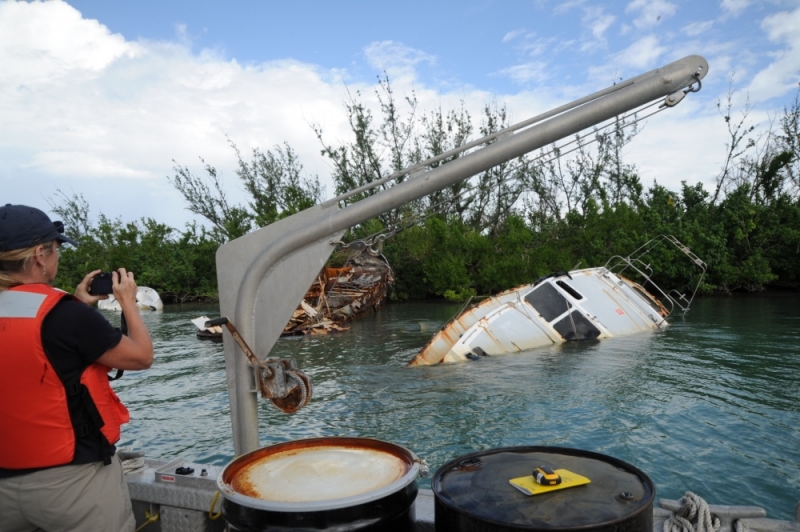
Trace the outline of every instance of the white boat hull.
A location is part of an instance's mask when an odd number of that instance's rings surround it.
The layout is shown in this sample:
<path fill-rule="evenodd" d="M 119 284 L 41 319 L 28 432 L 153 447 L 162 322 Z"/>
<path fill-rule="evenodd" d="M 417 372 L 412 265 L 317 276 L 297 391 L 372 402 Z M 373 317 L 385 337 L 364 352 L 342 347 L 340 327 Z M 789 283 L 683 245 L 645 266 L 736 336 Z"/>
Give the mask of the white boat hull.
<path fill-rule="evenodd" d="M 508 354 L 569 341 L 601 339 L 638 333 L 667 326 L 667 310 L 640 286 L 603 268 L 590 268 L 552 277 L 493 296 L 468 310 L 447 324 L 408 365 L 413 366 L 464 361 L 486 355 Z"/>
<path fill-rule="evenodd" d="M 156 291 L 150 287 L 138 287 L 136 299 L 139 310 L 146 310 L 159 311 L 163 310 L 163 302 Z M 108 299 L 99 301 L 97 307 L 101 310 L 120 312 L 121 308 L 119 303 L 113 294 L 110 294 Z"/>

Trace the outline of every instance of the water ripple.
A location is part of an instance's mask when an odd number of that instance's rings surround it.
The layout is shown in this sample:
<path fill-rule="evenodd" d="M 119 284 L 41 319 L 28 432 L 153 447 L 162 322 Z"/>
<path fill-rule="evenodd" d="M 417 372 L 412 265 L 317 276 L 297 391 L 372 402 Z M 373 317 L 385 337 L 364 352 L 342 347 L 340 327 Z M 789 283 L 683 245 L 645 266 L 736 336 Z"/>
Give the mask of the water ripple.
<path fill-rule="evenodd" d="M 657 486 L 659 497 L 678 499 L 689 489 L 713 503 L 763 506 L 773 518 L 792 519 L 800 488 L 800 327 L 800 298 L 793 296 L 756 297 L 700 300 L 686 317 L 678 317 L 662 332 L 588 343 L 576 343 L 458 365 L 405 369 L 405 364 L 459 305 L 424 303 L 388 305 L 378 314 L 353 324 L 351 331 L 337 336 L 282 339 L 272 356 L 293 357 L 311 377 L 316 391 L 312 403 L 294 415 L 285 415 L 262 400 L 259 423 L 262 445 L 305 437 L 342 435 L 380 438 L 407 447 L 428 461 L 432 470 L 459 455 L 505 446 L 530 445 L 567 446 L 604 453 L 625 460 L 647 472 Z M 156 344 L 157 362 L 147 372 L 132 372 L 114 385 L 132 412 L 133 421 L 125 427 L 122 443 L 146 450 L 148 456 L 165 459 L 181 456 L 202 463 L 226 464 L 233 454 L 222 345 L 196 340 L 191 319 L 203 314 L 216 315 L 212 307 L 192 306 L 145 316 Z"/>

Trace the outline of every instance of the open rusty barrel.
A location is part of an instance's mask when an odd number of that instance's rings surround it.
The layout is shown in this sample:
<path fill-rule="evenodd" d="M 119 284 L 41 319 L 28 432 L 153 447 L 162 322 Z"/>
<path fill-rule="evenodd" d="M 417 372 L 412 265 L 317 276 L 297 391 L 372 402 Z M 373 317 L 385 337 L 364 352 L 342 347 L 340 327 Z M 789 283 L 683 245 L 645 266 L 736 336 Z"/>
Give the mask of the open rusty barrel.
<path fill-rule="evenodd" d="M 655 493 L 653 482 L 642 471 L 620 460 L 597 453 L 569 448 L 531 446 L 502 448 L 466 455 L 451 461 L 439 468 L 432 480 L 435 503 L 435 523 L 437 532 L 453 531 L 466 532 L 476 531 L 487 532 L 527 531 L 556 532 L 576 531 L 587 532 L 652 532 L 652 509 Z M 511 484 L 510 480 L 530 476 L 535 469 L 546 466 L 555 471 L 567 471 L 590 480 L 585 484 L 529 495 Z"/>
<path fill-rule="evenodd" d="M 329 437 L 292 441 L 269 446 L 241 456 L 226 466 L 219 475 L 217 483 L 224 500 L 222 510 L 231 530 L 269 532 L 283 532 L 292 530 L 404 532 L 413 529 L 414 503 L 418 490 L 416 482 L 420 466 L 418 458 L 406 448 L 379 440 L 363 438 Z"/>

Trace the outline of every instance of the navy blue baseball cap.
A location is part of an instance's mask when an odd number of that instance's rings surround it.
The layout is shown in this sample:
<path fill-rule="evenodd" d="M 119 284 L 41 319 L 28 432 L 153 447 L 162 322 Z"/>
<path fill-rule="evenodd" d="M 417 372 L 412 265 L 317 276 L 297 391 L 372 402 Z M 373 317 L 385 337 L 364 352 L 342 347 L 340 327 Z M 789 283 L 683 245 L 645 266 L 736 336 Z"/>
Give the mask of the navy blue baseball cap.
<path fill-rule="evenodd" d="M 76 241 L 64 235 L 64 224 L 60 221 L 53 222 L 43 211 L 29 206 L 7 204 L 0 208 L 0 251 L 8 251 L 27 248 L 55 240 L 62 243 L 69 243 L 73 245 L 79 245 Z"/>

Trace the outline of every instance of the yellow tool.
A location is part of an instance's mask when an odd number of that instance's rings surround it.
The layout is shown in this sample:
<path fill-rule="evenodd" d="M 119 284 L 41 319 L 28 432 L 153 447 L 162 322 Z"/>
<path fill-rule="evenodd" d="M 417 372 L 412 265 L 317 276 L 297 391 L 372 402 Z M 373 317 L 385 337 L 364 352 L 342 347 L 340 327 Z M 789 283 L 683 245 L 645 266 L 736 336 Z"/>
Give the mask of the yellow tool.
<path fill-rule="evenodd" d="M 587 484 L 591 483 L 590 479 L 564 469 L 557 469 L 552 472 L 558 474 L 562 480 L 559 484 L 551 485 L 544 485 L 537 482 L 534 476 L 530 475 L 509 480 L 510 484 L 523 493 L 531 496 Z"/>
<path fill-rule="evenodd" d="M 544 465 L 538 467 L 533 471 L 532 475 L 538 484 L 549 486 L 557 485 L 561 483 L 561 477 L 548 466 Z"/>

